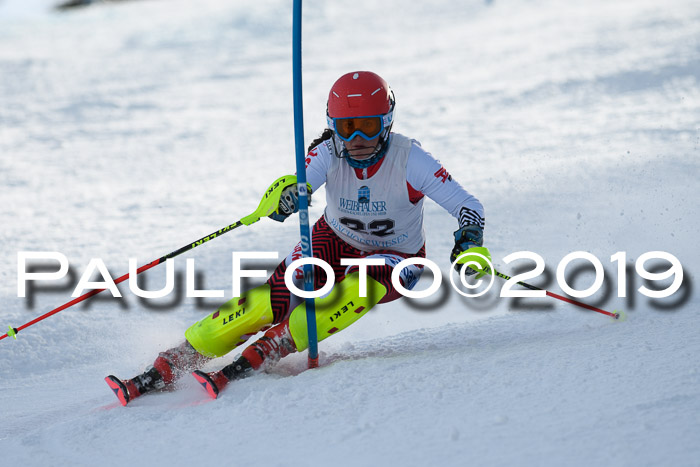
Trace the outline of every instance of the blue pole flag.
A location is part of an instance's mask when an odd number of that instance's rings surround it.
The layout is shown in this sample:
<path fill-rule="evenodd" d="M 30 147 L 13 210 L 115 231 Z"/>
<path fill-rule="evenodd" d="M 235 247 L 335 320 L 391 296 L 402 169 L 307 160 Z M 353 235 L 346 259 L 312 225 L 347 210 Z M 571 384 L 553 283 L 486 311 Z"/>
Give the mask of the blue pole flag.
<path fill-rule="evenodd" d="M 308 204 L 308 195 L 306 178 L 303 115 L 301 58 L 302 54 L 301 47 L 302 0 L 294 0 L 293 5 L 293 81 L 294 115 L 296 162 L 296 167 L 299 197 L 299 212 L 302 258 L 313 257 L 309 223 Z M 305 298 L 309 349 L 308 350 L 308 368 L 314 368 L 318 366 L 318 343 L 315 310 L 315 303 L 313 298 Z M 313 266 L 305 263 L 304 267 L 304 290 L 309 292 L 314 290 L 314 281 Z"/>

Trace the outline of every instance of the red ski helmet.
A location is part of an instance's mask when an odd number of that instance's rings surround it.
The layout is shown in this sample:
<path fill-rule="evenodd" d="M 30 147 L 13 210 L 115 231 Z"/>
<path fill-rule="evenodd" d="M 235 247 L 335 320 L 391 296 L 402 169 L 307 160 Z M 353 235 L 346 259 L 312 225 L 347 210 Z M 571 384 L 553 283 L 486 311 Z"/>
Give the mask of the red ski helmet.
<path fill-rule="evenodd" d="M 339 157 L 344 157 L 352 167 L 359 168 L 367 167 L 379 161 L 387 152 L 389 141 L 389 136 L 393 122 L 393 114 L 395 103 L 393 93 L 385 80 L 373 72 L 365 71 L 356 71 L 341 76 L 331 87 L 327 103 L 327 120 L 328 126 L 333 132 L 341 149 Z M 379 138 L 371 158 L 359 161 L 349 156 L 344 144 L 358 136 L 370 141 Z"/>
<path fill-rule="evenodd" d="M 391 90 L 385 80 L 373 72 L 365 71 L 358 71 L 345 74 L 334 83 L 329 93 L 327 105 L 327 113 L 330 118 L 344 118 L 374 116 L 387 114 L 393 107 L 393 99 Z"/>

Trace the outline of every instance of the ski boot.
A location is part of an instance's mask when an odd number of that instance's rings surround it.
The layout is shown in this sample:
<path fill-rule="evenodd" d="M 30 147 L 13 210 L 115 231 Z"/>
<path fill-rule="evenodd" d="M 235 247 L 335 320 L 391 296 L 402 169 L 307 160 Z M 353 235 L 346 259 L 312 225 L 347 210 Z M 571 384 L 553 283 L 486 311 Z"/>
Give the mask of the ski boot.
<path fill-rule="evenodd" d="M 237 361 L 223 368 L 222 370 L 209 373 L 206 373 L 200 370 L 196 370 L 192 374 L 212 398 L 216 399 L 223 388 L 231 381 L 244 378 L 253 371 L 253 368 L 245 357 L 240 357 Z"/>
<path fill-rule="evenodd" d="M 131 379 L 125 380 L 121 380 L 111 374 L 104 379 L 115 394 L 122 405 L 125 406 L 132 400 L 148 392 L 162 389 L 166 386 L 163 378 L 156 368 L 152 367 L 145 372 Z"/>
<path fill-rule="evenodd" d="M 290 334 L 288 321 L 284 321 L 268 330 L 260 339 L 245 349 L 239 358 L 219 371 L 208 373 L 198 370 L 191 373 L 212 398 L 217 398 L 221 390 L 231 381 L 241 379 L 251 375 L 253 371 L 260 369 L 264 363 L 270 364 L 278 361 L 285 356 L 296 351 L 293 340 Z"/>

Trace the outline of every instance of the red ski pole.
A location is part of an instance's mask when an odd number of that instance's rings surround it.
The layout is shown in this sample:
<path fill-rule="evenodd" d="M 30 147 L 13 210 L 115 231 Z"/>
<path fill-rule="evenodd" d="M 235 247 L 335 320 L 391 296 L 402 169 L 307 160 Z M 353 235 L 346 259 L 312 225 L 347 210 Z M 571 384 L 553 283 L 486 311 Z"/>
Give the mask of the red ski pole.
<path fill-rule="evenodd" d="M 238 227 L 245 224 L 241 221 L 237 221 L 236 223 L 229 225 L 198 240 L 149 263 L 140 267 L 136 271 L 137 275 L 155 266 L 164 262 L 168 259 L 177 256 Z M 0 340 L 10 336 L 16 338 L 16 334 L 20 331 L 74 305 L 79 303 L 100 293 L 106 289 L 94 289 L 86 293 L 16 328 L 10 326 L 8 332 L 0 337 Z M 119 284 L 130 277 L 128 273 L 114 280 L 115 284 Z"/>
<path fill-rule="evenodd" d="M 532 290 L 544 291 L 547 296 L 558 299 L 582 308 L 586 309 L 609 316 L 616 320 L 624 319 L 625 315 L 624 312 L 615 310 L 614 312 L 609 312 L 593 306 L 565 297 L 535 286 L 519 281 L 518 280 L 517 284 L 529 289 Z M 506 280 L 511 280 L 511 277 L 494 270 L 494 275 Z"/>
<path fill-rule="evenodd" d="M 280 196 L 283 189 L 291 185 L 296 185 L 296 176 L 283 176 L 278 179 L 267 189 L 263 198 L 255 212 L 233 223 L 176 250 L 137 269 L 136 275 L 181 254 L 191 250 L 240 226 L 253 224 L 263 217 L 267 217 L 278 208 Z M 74 305 L 100 293 L 106 289 L 94 289 L 76 298 L 36 318 L 31 321 L 16 328 L 9 326 L 8 332 L 0 337 L 0 340 L 10 336 L 16 339 L 16 334 L 20 331 Z M 129 278 L 129 273 L 114 280 L 115 284 L 119 284 Z"/>

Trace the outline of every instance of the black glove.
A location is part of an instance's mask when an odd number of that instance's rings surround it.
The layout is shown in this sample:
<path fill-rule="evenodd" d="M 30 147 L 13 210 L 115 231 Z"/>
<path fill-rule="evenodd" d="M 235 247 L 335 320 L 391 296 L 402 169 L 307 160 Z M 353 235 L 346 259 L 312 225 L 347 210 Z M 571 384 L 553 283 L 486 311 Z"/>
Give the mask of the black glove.
<path fill-rule="evenodd" d="M 291 185 L 283 189 L 277 210 L 268 216 L 272 219 L 283 223 L 291 214 L 298 212 L 299 208 L 299 198 L 297 185 Z M 307 197 L 309 206 L 311 203 L 311 193 L 309 190 Z"/>
<path fill-rule="evenodd" d="M 479 247 L 483 246 L 483 229 L 479 226 L 470 224 L 462 227 L 458 230 L 454 232 L 455 244 L 450 257 L 451 263 L 454 263 L 456 259 L 468 249 L 474 247 Z M 466 268 L 465 275 L 472 275 L 477 272 L 470 268 Z M 459 264 L 455 264 L 455 269 L 459 271 Z"/>

